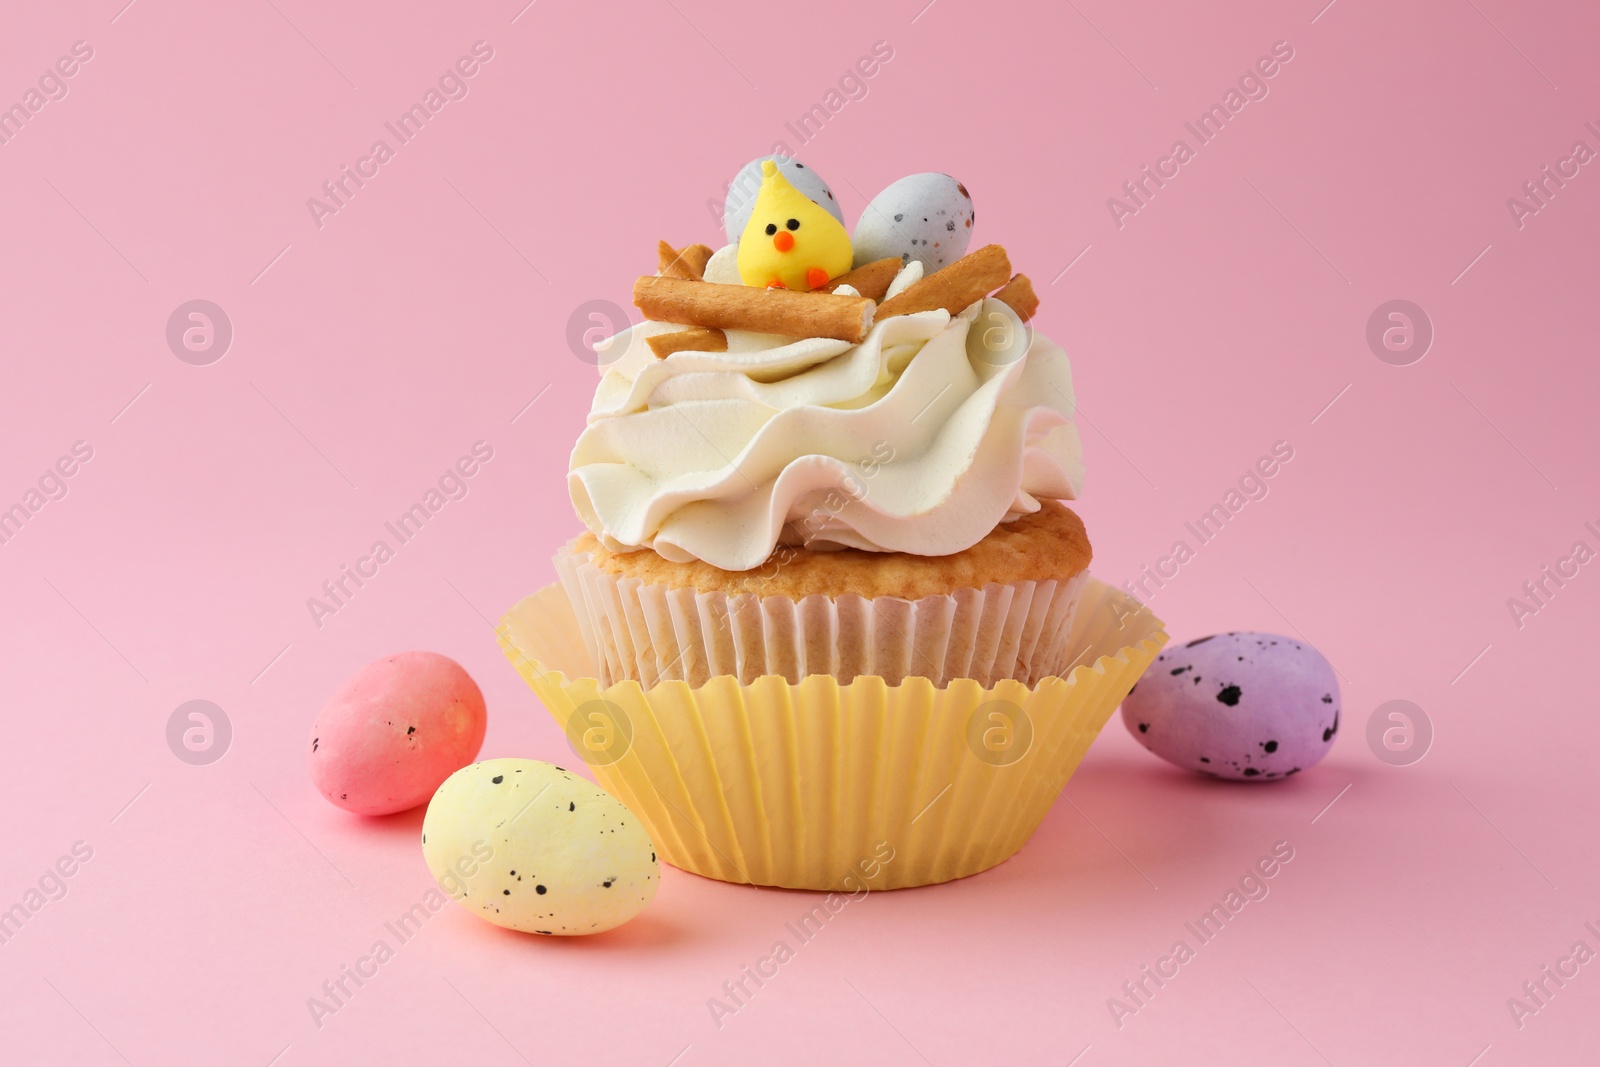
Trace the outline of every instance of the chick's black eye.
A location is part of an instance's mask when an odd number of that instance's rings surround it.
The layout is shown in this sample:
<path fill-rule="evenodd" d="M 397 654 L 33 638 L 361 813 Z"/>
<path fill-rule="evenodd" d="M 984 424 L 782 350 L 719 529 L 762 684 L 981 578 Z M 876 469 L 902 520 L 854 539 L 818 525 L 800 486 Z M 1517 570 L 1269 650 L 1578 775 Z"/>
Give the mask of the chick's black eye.
<path fill-rule="evenodd" d="M 788 230 L 793 231 L 797 230 L 800 226 L 799 220 L 792 218 L 787 220 L 786 226 Z"/>
<path fill-rule="evenodd" d="M 775 224 L 769 224 L 765 228 L 766 235 L 773 235 L 777 232 L 777 228 Z"/>

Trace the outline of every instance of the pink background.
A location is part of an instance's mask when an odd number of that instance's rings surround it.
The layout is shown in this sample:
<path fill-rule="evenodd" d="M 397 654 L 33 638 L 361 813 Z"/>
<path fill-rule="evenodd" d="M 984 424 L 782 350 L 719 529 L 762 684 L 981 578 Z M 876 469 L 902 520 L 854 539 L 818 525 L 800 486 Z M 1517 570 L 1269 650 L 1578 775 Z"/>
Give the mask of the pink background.
<path fill-rule="evenodd" d="M 0 952 L 0 1031 L 16 1062 L 164 1064 L 925 1062 L 1503 1065 L 1592 1062 L 1600 1035 L 1600 963 L 1590 963 L 1519 1029 L 1505 1002 L 1600 922 L 1593 661 L 1600 564 L 1590 564 L 1519 630 L 1505 601 L 1600 522 L 1593 319 L 1600 164 L 1590 164 L 1519 230 L 1505 201 L 1600 123 L 1599 7 L 1483 0 L 1122 5 L 1098 0 L 1003 14 L 970 0 L 751 6 L 718 0 L 413 6 L 98 0 L 12 8 L 0 44 L 0 101 L 19 99 L 79 39 L 94 56 L 0 153 L 4 201 L 0 504 L 10 506 L 80 439 L 94 455 L 0 552 L 7 742 L 0 752 L 0 909 L 81 839 L 94 856 Z M 548 554 L 575 529 L 562 478 L 595 378 L 565 341 L 572 309 L 597 297 L 623 302 L 659 239 L 716 241 L 705 203 L 736 168 L 780 138 L 831 181 L 852 223 L 869 195 L 910 171 L 948 170 L 974 191 L 979 242 L 1002 241 L 1044 298 L 1038 324 L 1073 355 L 1091 480 L 1083 505 L 1102 578 L 1133 578 L 1279 439 L 1296 457 L 1152 602 L 1177 640 L 1244 627 L 1296 633 L 1323 649 L 1343 675 L 1345 727 L 1329 759 L 1287 783 L 1245 787 L 1206 782 L 1154 760 L 1114 720 L 1032 842 L 1001 868 L 953 885 L 872 896 L 845 911 L 719 1030 L 705 1003 L 816 901 L 810 894 L 729 886 L 668 869 L 654 905 L 631 926 L 582 942 L 514 936 L 447 908 L 319 1029 L 305 1003 L 431 885 L 416 844 L 420 812 L 367 822 L 330 807 L 309 786 L 303 748 L 319 704 L 353 668 L 395 649 L 432 648 L 466 664 L 490 701 L 486 756 L 567 757 L 563 736 L 500 656 L 488 621 L 552 576 Z M 472 486 L 319 630 L 305 603 L 480 438 L 495 452 Z M 1270 889 L 1119 1029 L 1106 1002 L 1280 839 L 1296 851 Z M 319 230 L 304 204 L 480 38 L 495 55 L 431 124 Z M 1119 230 L 1105 204 L 1280 39 L 1295 55 L 1219 137 Z M 1403 368 L 1377 360 L 1363 336 L 1372 309 L 1395 297 L 1420 303 L 1437 331 L 1426 358 Z M 1391 698 L 1419 703 L 1437 734 L 1421 763 L 1387 766 L 1365 743 L 1367 717 Z M 189 767 L 166 747 L 167 716 L 191 698 L 224 707 L 235 737 L 220 763 Z M 167 316 L 196 297 L 224 307 L 236 336 L 219 363 L 186 365 L 165 344 Z M 879 39 L 895 55 L 807 145 L 784 134 Z"/>

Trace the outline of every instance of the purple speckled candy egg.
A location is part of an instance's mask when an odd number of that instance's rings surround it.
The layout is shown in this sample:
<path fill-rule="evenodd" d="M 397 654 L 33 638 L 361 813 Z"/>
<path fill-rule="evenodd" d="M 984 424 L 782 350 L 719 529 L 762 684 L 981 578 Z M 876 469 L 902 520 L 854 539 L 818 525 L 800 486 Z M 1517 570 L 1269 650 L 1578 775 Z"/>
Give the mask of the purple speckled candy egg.
<path fill-rule="evenodd" d="M 1203 637 L 1160 654 L 1122 704 L 1122 718 L 1129 731 L 1149 750 L 1179 767 L 1215 777 L 1251 781 L 1280 780 L 1318 763 L 1330 750 L 1339 725 L 1340 697 L 1334 669 L 1316 649 L 1297 639 L 1267 633 L 1235 632 Z"/>

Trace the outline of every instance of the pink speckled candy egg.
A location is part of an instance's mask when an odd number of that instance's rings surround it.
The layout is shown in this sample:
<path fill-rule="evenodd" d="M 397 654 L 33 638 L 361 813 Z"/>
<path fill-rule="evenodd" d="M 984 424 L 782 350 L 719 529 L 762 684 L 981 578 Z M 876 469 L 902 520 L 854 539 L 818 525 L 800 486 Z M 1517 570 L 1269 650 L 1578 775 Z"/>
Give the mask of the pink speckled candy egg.
<path fill-rule="evenodd" d="M 1122 719 L 1132 735 L 1154 753 L 1177 766 L 1211 776 L 1248 781 L 1281 780 L 1313 766 L 1330 751 L 1339 726 L 1340 696 L 1334 669 L 1316 649 L 1297 639 L 1269 633 L 1235 632 L 1200 638 L 1162 652 L 1122 703 Z"/>
<path fill-rule="evenodd" d="M 475 760 L 486 731 L 486 706 L 480 689 L 463 668 L 452 659 L 430 652 L 410 651 L 375 660 L 352 675 L 333 695 L 319 714 L 311 734 L 309 764 L 312 781 L 329 802 L 361 815 L 386 815 L 424 804 L 451 774 Z"/>

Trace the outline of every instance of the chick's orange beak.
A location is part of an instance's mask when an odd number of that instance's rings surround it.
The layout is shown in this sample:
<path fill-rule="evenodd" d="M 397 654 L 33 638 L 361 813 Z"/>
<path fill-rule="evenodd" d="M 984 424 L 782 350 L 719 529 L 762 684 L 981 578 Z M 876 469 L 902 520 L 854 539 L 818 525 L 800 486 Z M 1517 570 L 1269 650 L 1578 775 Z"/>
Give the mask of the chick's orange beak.
<path fill-rule="evenodd" d="M 794 245 L 794 237 L 788 230 L 780 230 L 773 238 L 773 243 L 778 252 L 785 253 L 791 250 Z"/>

